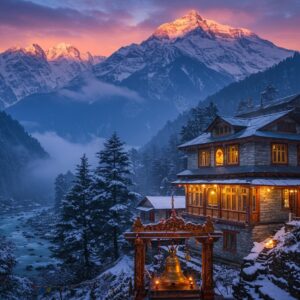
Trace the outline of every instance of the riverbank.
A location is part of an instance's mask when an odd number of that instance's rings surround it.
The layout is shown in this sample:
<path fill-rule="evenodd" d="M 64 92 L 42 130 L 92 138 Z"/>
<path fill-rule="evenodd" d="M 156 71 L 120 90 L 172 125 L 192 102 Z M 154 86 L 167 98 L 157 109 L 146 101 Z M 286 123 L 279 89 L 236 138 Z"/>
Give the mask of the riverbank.
<path fill-rule="evenodd" d="M 33 228 L 35 217 L 48 210 L 48 207 L 41 207 L 23 212 L 2 214 L 0 221 L 0 234 L 4 236 L 15 245 L 14 253 L 17 260 L 17 264 L 13 271 L 15 275 L 27 277 L 34 281 L 36 281 L 41 269 L 56 263 L 55 259 L 51 257 L 51 253 L 50 249 L 52 245 L 51 241 L 43 233 L 39 228 Z M 45 220 L 41 220 L 41 222 L 45 222 Z"/>

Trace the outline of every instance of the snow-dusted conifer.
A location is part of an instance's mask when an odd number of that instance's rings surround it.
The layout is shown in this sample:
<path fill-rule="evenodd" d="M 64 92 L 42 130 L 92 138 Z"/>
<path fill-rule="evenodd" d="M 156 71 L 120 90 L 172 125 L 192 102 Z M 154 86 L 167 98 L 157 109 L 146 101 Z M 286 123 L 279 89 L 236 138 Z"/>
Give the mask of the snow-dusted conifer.
<path fill-rule="evenodd" d="M 64 263 L 73 269 L 78 274 L 76 275 L 85 278 L 90 277 L 93 267 L 93 258 L 97 250 L 96 245 L 95 235 L 93 231 L 93 225 L 95 221 L 91 212 L 91 205 L 92 201 L 91 190 L 91 183 L 92 181 L 87 158 L 84 154 L 80 163 L 77 167 L 73 187 L 63 200 L 62 203 L 61 220 L 57 225 L 57 234 L 56 238 L 57 246 L 55 253 L 58 258 L 62 259 Z"/>
<path fill-rule="evenodd" d="M 130 163 L 128 154 L 124 149 L 124 144 L 117 135 L 115 132 L 104 144 L 104 149 L 97 154 L 99 162 L 95 175 L 99 185 L 104 187 L 99 189 L 99 199 L 103 200 L 105 204 L 103 208 L 104 212 L 102 216 L 103 223 L 103 238 L 106 238 L 108 243 L 113 246 L 114 254 L 115 259 L 119 257 L 119 236 L 130 223 L 131 209 L 134 197 L 129 188 L 132 184 L 130 177 Z"/>

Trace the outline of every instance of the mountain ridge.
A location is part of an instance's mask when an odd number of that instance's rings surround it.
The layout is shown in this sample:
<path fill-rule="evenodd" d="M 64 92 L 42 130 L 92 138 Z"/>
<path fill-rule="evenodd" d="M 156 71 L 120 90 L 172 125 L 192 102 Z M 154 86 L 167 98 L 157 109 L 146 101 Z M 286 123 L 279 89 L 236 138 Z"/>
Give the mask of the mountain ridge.
<path fill-rule="evenodd" d="M 37 44 L 32 44 L 27 47 L 13 47 L 8 49 L 0 54 L 0 109 L 8 107 L 16 103 L 23 98 L 34 93 L 45 92 L 49 92 L 61 87 L 80 74 L 85 71 L 91 70 L 93 65 L 98 63 L 104 59 L 104 57 L 98 56 L 93 56 L 89 53 L 82 53 L 71 44 L 61 43 L 46 50 Z"/>

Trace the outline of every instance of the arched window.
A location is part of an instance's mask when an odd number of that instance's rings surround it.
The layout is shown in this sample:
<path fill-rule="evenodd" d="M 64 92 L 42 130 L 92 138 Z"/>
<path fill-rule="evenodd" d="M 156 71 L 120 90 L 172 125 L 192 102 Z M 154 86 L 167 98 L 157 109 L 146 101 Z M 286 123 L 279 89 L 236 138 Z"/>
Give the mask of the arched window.
<path fill-rule="evenodd" d="M 224 152 L 223 148 L 217 148 L 215 154 L 215 165 L 218 166 L 223 166 L 224 164 Z"/>

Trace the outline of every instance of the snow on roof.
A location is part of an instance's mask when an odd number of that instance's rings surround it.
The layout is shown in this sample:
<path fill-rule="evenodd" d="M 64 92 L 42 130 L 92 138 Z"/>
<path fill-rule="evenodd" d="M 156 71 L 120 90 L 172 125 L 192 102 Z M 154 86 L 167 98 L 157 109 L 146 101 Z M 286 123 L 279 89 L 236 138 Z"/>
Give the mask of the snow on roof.
<path fill-rule="evenodd" d="M 293 110 L 287 110 L 283 111 L 261 116 L 249 118 L 243 118 L 231 117 L 233 118 L 225 117 L 219 117 L 222 119 L 231 124 L 244 124 L 239 126 L 244 126 L 247 127 L 233 134 L 228 135 L 219 137 L 213 137 L 210 132 L 203 133 L 199 136 L 194 139 L 183 144 L 178 147 L 182 148 L 197 145 L 210 143 L 214 142 L 221 141 L 236 139 L 240 139 L 252 136 L 268 137 L 289 139 L 296 140 L 300 140 L 300 137 L 294 134 L 282 134 L 274 132 L 260 131 L 259 130 L 278 119 L 286 115 Z"/>
<path fill-rule="evenodd" d="M 227 117 L 221 116 L 223 117 L 219 117 L 228 123 L 234 126 L 238 126 L 247 127 L 248 123 L 248 120 L 244 118 L 234 117 Z"/>
<path fill-rule="evenodd" d="M 247 184 L 251 185 L 270 186 L 300 186 L 300 179 L 269 179 L 253 178 L 247 179 L 231 179 L 207 180 L 180 179 L 173 182 L 175 184 Z"/>
<path fill-rule="evenodd" d="M 293 100 L 300 95 L 300 94 L 292 94 L 294 95 L 289 95 L 289 96 L 277 99 L 274 99 L 274 100 L 264 104 L 262 108 L 260 104 L 254 106 L 253 110 L 250 111 L 245 113 L 246 114 L 252 112 L 259 111 L 257 110 L 265 109 L 270 107 L 279 105 L 285 103 L 287 103 Z M 243 115 L 242 113 L 241 115 Z"/>
<path fill-rule="evenodd" d="M 154 209 L 171 209 L 171 196 L 145 196 L 152 205 Z M 174 196 L 174 208 L 177 209 L 185 209 L 186 207 L 186 205 L 185 196 Z"/>
<path fill-rule="evenodd" d="M 153 210 L 155 208 L 151 207 L 147 207 L 139 206 L 135 209 L 137 209 L 141 211 L 147 211 L 145 212 Z"/>

